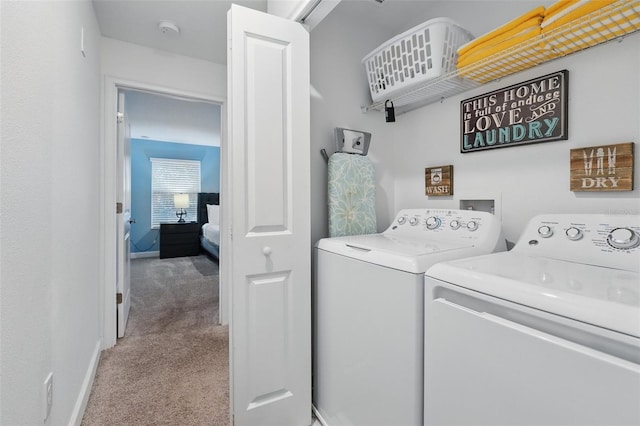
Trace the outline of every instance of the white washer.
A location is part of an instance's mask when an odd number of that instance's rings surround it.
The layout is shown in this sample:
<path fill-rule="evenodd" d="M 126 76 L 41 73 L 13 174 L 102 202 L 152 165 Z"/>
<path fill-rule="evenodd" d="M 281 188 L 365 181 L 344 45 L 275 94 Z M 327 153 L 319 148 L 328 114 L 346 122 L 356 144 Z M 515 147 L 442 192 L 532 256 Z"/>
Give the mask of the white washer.
<path fill-rule="evenodd" d="M 428 267 L 439 261 L 505 250 L 500 221 L 492 214 L 476 211 L 411 209 L 400 211 L 390 227 L 381 234 L 321 239 L 317 244 L 316 284 L 314 290 L 314 405 L 320 423 L 331 426 L 342 425 L 422 425 L 423 397 L 423 335 L 424 273 Z"/>
<path fill-rule="evenodd" d="M 640 425 L 640 216 L 578 215 L 541 215 L 532 219 L 512 251 L 437 264 L 426 272 L 425 315 L 425 425 Z"/>

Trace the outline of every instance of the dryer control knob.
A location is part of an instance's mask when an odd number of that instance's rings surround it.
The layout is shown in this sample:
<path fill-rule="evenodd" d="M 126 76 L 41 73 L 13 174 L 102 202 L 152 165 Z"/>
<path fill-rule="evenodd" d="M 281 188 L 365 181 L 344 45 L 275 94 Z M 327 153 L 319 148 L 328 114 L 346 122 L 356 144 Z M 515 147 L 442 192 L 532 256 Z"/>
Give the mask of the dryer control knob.
<path fill-rule="evenodd" d="M 452 220 L 450 223 L 450 227 L 455 230 L 455 229 L 459 229 L 461 225 L 459 221 L 457 220 Z"/>
<path fill-rule="evenodd" d="M 399 223 L 397 224 L 403 225 L 406 221 L 406 217 L 404 216 L 400 217 L 399 217 L 397 221 Z"/>
<path fill-rule="evenodd" d="M 469 221 L 467 224 L 467 229 L 470 231 L 474 231 L 478 229 L 478 223 L 475 221 Z"/>
<path fill-rule="evenodd" d="M 620 249 L 625 249 L 634 248 L 640 245 L 640 238 L 636 232 L 631 229 L 627 228 L 617 228 L 612 230 L 607 237 L 607 241 L 612 247 Z"/>
<path fill-rule="evenodd" d="M 574 227 L 571 227 L 566 230 L 566 235 L 569 240 L 576 241 L 581 239 L 583 235 L 582 231 L 578 228 Z"/>
<path fill-rule="evenodd" d="M 416 226 L 418 224 L 419 220 L 417 217 L 413 217 L 409 219 L 409 224 L 412 226 Z"/>
<path fill-rule="evenodd" d="M 425 223 L 427 228 L 433 230 L 433 229 L 437 229 L 440 225 L 441 224 L 441 220 L 437 217 L 435 216 L 431 216 L 426 219 Z"/>
<path fill-rule="evenodd" d="M 553 234 L 553 229 L 549 226 L 545 225 L 538 227 L 538 233 L 541 237 L 546 238 L 548 238 L 552 236 Z"/>

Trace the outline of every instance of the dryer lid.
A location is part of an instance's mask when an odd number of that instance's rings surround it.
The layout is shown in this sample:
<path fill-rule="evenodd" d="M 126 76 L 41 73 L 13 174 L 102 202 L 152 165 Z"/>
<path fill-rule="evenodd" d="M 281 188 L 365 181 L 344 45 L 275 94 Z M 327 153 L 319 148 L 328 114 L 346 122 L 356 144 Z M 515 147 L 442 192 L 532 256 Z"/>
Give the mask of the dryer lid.
<path fill-rule="evenodd" d="M 640 274 L 634 272 L 509 252 L 493 254 L 445 262 L 432 267 L 427 271 L 426 276 L 482 293 L 583 322 L 630 335 L 640 338 Z"/>

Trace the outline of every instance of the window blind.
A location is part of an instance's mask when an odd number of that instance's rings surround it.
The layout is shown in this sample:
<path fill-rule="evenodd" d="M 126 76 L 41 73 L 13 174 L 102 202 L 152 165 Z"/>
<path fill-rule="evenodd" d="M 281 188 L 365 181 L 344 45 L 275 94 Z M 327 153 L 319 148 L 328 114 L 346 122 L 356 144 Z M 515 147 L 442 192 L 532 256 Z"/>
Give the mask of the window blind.
<path fill-rule="evenodd" d="M 201 187 L 201 161 L 159 158 L 151 158 L 152 174 L 151 228 L 158 228 L 161 222 L 177 222 L 176 209 L 174 205 L 174 194 L 181 193 L 189 194 L 189 206 L 186 210 L 187 214 L 184 218 L 188 221 L 197 221 L 197 195 Z"/>

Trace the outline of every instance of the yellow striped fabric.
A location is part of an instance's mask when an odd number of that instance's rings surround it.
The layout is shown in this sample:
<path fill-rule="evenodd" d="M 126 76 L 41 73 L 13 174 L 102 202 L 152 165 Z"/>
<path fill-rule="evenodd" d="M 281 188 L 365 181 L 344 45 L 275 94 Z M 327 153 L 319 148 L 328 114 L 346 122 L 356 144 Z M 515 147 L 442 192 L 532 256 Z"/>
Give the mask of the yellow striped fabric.
<path fill-rule="evenodd" d="M 551 5 L 546 8 L 544 14 L 545 18 L 550 17 L 560 12 L 566 8 L 574 4 L 579 2 L 581 0 L 560 0 L 555 3 Z"/>
<path fill-rule="evenodd" d="M 561 19 L 568 14 L 575 10 L 584 6 L 588 3 L 594 0 L 578 0 L 577 2 L 573 3 L 559 10 L 552 14 L 545 14 L 543 22 L 541 26 L 543 28 L 552 24 L 556 21 Z"/>
<path fill-rule="evenodd" d="M 458 57 L 458 67 L 464 66 L 488 56 L 506 49 L 527 40 L 532 37 L 539 35 L 541 31 L 540 26 L 542 18 L 538 17 L 530 20 L 511 31 L 506 33 L 504 38 L 500 37 L 494 39 L 495 43 L 486 43 Z"/>
<path fill-rule="evenodd" d="M 458 69 L 461 76 L 483 83 L 536 65 L 545 59 L 536 53 L 539 46 L 534 46 L 530 49 L 513 54 L 508 53 L 513 47 L 524 43 L 528 40 L 539 37 L 541 24 L 545 10 L 544 6 L 539 6 L 524 14 L 460 47 L 458 51 Z"/>
<path fill-rule="evenodd" d="M 496 55 L 486 57 L 464 67 L 459 68 L 458 72 L 462 76 L 480 83 L 485 83 L 504 76 L 533 67 L 549 59 L 545 50 L 541 49 L 538 41 L 539 37 L 532 37 L 531 42 L 529 47 L 523 48 L 519 46 L 511 52 L 508 50 Z"/>
<path fill-rule="evenodd" d="M 567 13 L 563 16 L 555 20 L 552 24 L 548 25 L 543 24 L 545 31 L 549 31 L 562 25 L 575 20 L 582 17 L 586 16 L 591 13 L 609 5 L 616 2 L 616 0 L 595 0 L 587 2 L 583 5 Z M 550 17 L 545 18 L 549 19 Z"/>
<path fill-rule="evenodd" d="M 486 49 L 472 61 L 458 63 L 458 74 L 477 82 L 483 83 L 530 68 L 548 60 L 569 54 L 630 33 L 640 30 L 640 0 L 594 0 L 582 6 L 583 0 L 574 1 L 570 0 L 563 4 L 562 8 L 556 7 L 556 13 L 546 16 L 555 16 L 554 22 L 526 40 L 518 40 L 518 44 L 500 43 L 500 49 Z"/>
<path fill-rule="evenodd" d="M 564 26 L 558 27 L 554 25 L 543 29 L 543 45 L 551 58 L 563 56 L 635 31 L 640 30 L 640 0 L 620 0 L 613 4 L 610 4 L 596 11 L 591 10 L 592 14 L 597 12 L 597 16 L 605 16 L 597 19 L 588 15 L 575 18 Z"/>
<path fill-rule="evenodd" d="M 536 17 L 542 17 L 544 13 L 544 7 L 540 6 L 532 10 L 485 34 L 461 46 L 457 51 L 458 55 L 463 55 L 469 51 L 489 41 L 495 37 L 502 35 L 507 32 Z"/>

